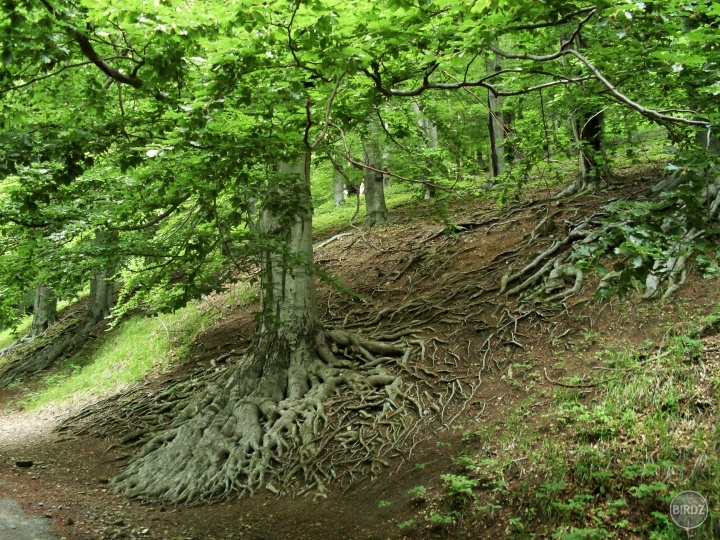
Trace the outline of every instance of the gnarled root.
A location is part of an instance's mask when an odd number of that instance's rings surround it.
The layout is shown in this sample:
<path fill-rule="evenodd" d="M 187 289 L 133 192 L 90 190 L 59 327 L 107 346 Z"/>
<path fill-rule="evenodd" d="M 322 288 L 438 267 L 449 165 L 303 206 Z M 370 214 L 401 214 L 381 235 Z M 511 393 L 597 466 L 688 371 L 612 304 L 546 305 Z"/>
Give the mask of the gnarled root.
<path fill-rule="evenodd" d="M 322 497 L 327 481 L 377 473 L 379 466 L 411 432 L 416 432 L 429 413 L 424 405 L 410 395 L 399 375 L 391 373 L 386 366 L 394 364 L 401 368 L 408 355 L 404 347 L 367 340 L 355 334 L 335 330 L 317 336 L 314 346 L 287 350 L 262 341 L 241 361 L 218 374 L 206 389 L 190 400 L 168 428 L 153 436 L 133 461 L 112 481 L 116 491 L 131 497 L 160 499 L 168 502 L 194 504 L 236 493 L 251 493 L 262 486 L 276 493 L 301 493 L 311 489 Z M 289 362 L 276 362 L 286 354 Z"/>

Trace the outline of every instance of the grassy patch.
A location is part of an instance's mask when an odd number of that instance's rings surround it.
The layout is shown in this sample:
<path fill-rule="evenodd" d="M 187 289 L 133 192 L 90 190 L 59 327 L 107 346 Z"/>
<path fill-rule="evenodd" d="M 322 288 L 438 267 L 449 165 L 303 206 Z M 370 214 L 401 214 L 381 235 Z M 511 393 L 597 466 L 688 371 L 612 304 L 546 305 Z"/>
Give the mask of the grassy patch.
<path fill-rule="evenodd" d="M 452 475 L 443 475 L 445 493 L 436 497 L 424 512 L 425 528 L 437 527 L 432 515 L 453 515 L 452 526 L 479 537 L 498 533 L 513 538 L 545 537 L 563 539 L 616 538 L 687 539 L 687 533 L 672 522 L 668 505 L 677 492 L 695 490 L 707 498 L 711 509 L 705 523 L 692 534 L 695 539 L 720 538 L 720 433 L 716 422 L 720 404 L 720 361 L 704 354 L 701 340 L 685 335 L 674 339 L 663 351 L 624 351 L 607 353 L 605 368 L 595 376 L 595 388 L 558 388 L 549 412 L 531 420 L 532 408 L 529 403 L 511 411 L 503 420 L 467 433 L 474 450 L 459 457 Z"/>
<path fill-rule="evenodd" d="M 120 324 L 106 335 L 98 347 L 94 347 L 90 344 L 64 364 L 59 371 L 45 377 L 39 390 L 26 395 L 20 405 L 32 409 L 51 403 L 96 398 L 121 389 L 141 380 L 154 371 L 161 371 L 188 354 L 190 345 L 196 336 L 214 323 L 218 312 L 210 306 L 194 303 L 170 315 L 162 315 L 151 318 L 136 316 Z"/>
<path fill-rule="evenodd" d="M 26 334 L 30 327 L 32 320 L 32 316 L 27 316 L 22 319 L 17 328 L 8 328 L 0 332 L 0 350 L 4 349 L 16 341 L 25 334 Z M 0 357 L 0 365 L 7 361 L 8 357 Z"/>
<path fill-rule="evenodd" d="M 323 233 L 336 228 L 340 229 L 348 226 L 349 219 L 356 213 L 357 199 L 354 197 L 347 197 L 345 205 L 336 207 L 332 200 L 328 200 L 316 206 L 314 210 L 313 219 L 313 233 Z M 417 195 L 417 190 L 400 185 L 393 185 L 385 189 L 386 202 L 386 206 L 390 209 L 408 201 L 413 197 Z M 366 211 L 364 203 L 364 195 L 360 195 L 360 207 L 358 213 L 353 222 L 357 226 L 361 226 L 364 219 Z"/>

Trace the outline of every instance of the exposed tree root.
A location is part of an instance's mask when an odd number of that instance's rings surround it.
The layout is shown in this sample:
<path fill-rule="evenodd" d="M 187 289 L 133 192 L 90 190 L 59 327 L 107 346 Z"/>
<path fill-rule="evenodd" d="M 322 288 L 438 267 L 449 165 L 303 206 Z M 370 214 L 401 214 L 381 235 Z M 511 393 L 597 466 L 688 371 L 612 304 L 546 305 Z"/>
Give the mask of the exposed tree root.
<path fill-rule="evenodd" d="M 565 334 L 556 317 L 569 309 L 561 303 L 581 291 L 586 279 L 577 262 L 576 250 L 623 224 L 607 222 L 608 212 L 597 209 L 604 202 L 558 204 L 556 212 L 546 209 L 546 202 L 518 205 L 501 218 L 493 218 L 456 236 L 422 234 L 417 246 L 405 253 L 395 250 L 396 262 L 358 286 L 364 297 L 350 299 L 331 292 L 327 299 L 326 322 L 337 329 L 318 335 L 313 345 L 296 350 L 260 340 L 240 362 L 228 359 L 228 365 L 179 381 L 169 381 L 154 393 L 139 389 L 100 404 L 61 428 L 71 433 L 93 432 L 113 437 L 121 446 L 143 446 L 140 453 L 114 481 L 115 489 L 130 496 L 193 504 L 264 488 L 278 494 L 323 496 L 330 485 L 348 486 L 376 478 L 389 466 L 408 459 L 417 443 L 431 431 L 452 426 L 462 411 L 478 403 L 477 392 L 485 380 L 507 373 L 507 361 L 536 340 L 558 340 Z M 485 233 L 491 225 L 500 234 L 528 223 L 528 215 L 541 213 L 542 219 L 526 228 L 519 247 L 513 244 L 503 251 L 459 258 L 474 245 L 468 235 Z M 680 245 L 668 260 L 657 262 L 656 272 L 668 285 L 666 292 L 681 284 L 687 272 L 687 252 Z M 373 292 L 381 291 L 393 300 L 391 305 L 372 305 Z M 266 358 L 289 358 L 285 366 L 272 366 Z M 505 298 L 509 295 L 543 302 L 518 302 Z M 690 242 L 696 232 L 690 231 L 683 241 Z"/>
<path fill-rule="evenodd" d="M 30 340 L 18 342 L 8 353 L 17 353 L 17 358 L 5 365 L 0 372 L 0 388 L 4 388 L 25 375 L 42 371 L 54 363 L 57 359 L 71 351 L 83 343 L 90 332 L 98 326 L 99 320 L 86 317 L 77 321 L 71 322 L 63 330 L 44 337 L 48 339 L 41 346 L 29 351 L 20 350 L 22 345 L 28 345 L 32 347 L 35 343 L 39 343 L 41 338 L 37 336 Z"/>
<path fill-rule="evenodd" d="M 619 223 L 610 223 L 602 219 L 608 216 L 608 212 L 600 211 L 574 224 L 566 220 L 569 231 L 562 238 L 554 240 L 551 245 L 545 248 L 528 264 L 516 271 L 504 274 L 500 280 L 500 292 L 510 296 L 519 295 L 524 299 L 561 302 L 580 292 L 584 282 L 584 274 L 576 264 L 583 256 L 577 249 L 584 244 L 590 244 L 611 232 L 616 227 L 633 225 L 632 220 Z M 658 297 L 669 298 L 686 279 L 688 261 L 692 251 L 691 243 L 706 234 L 704 230 L 700 231 L 686 225 L 685 232 L 678 241 L 665 248 L 662 256 L 654 261 L 653 267 L 646 279 L 644 298 Z M 720 205 L 720 190 L 712 182 L 713 189 L 708 189 L 704 195 L 708 199 L 704 202 L 709 208 L 706 218 L 709 222 L 716 219 Z M 682 209 L 674 209 L 672 224 L 687 223 L 682 216 Z M 618 277 L 620 272 L 609 272 L 599 283 L 604 285 Z M 651 193 L 655 193 L 664 186 L 677 184 L 664 180 L 650 189 Z M 531 241 L 535 238 L 534 229 Z"/>
<path fill-rule="evenodd" d="M 258 357 L 272 351 L 257 347 L 236 364 L 179 382 L 169 380 L 155 395 L 139 389 L 103 402 L 65 422 L 59 430 L 72 433 L 122 434 L 120 445 L 144 445 L 139 455 L 112 482 L 116 490 L 128 496 L 194 504 L 239 493 L 251 493 L 262 486 L 277 494 L 302 494 L 313 492 L 317 498 L 324 496 L 328 485 L 372 480 L 395 459 L 406 460 L 426 429 L 447 413 L 452 402 L 468 405 L 478 385 L 459 385 L 456 400 L 424 382 L 428 374 L 417 376 L 407 363 L 412 351 L 419 347 L 420 341 L 402 344 L 368 340 L 350 332 L 335 329 L 317 337 L 315 350 L 304 352 L 302 361 L 291 361 L 285 395 L 272 395 L 273 384 L 266 384 L 266 377 L 275 377 L 271 370 L 257 371 Z"/>

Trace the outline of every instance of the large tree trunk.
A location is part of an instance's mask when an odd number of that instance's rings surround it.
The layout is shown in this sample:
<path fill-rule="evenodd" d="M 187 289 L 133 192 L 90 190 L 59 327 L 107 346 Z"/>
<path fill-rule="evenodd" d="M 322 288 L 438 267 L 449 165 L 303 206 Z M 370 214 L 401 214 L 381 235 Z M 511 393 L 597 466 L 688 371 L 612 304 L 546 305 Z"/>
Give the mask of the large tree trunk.
<path fill-rule="evenodd" d="M 90 293 L 87 317 L 95 322 L 99 322 L 109 316 L 114 304 L 114 284 L 111 278 L 113 272 L 104 271 L 95 275 L 91 280 L 90 289 Z"/>
<path fill-rule="evenodd" d="M 261 310 L 255 339 L 242 360 L 213 376 L 208 388 L 192 399 L 167 429 L 152 437 L 135 460 L 113 480 L 114 489 L 128 496 L 159 499 L 171 502 L 198 503 L 234 492 L 250 492 L 263 486 L 277 493 L 284 491 L 290 480 L 301 473 L 321 495 L 324 491 L 324 483 L 312 469 L 319 451 L 317 432 L 326 425 L 325 403 L 342 385 L 368 393 L 377 388 L 393 398 L 398 394 L 385 390 L 385 385 L 400 385 L 398 378 L 387 374 L 379 363 L 363 376 L 350 368 L 356 364 L 336 358 L 327 343 L 359 346 L 368 354 L 403 354 L 403 349 L 365 341 L 340 331 L 324 333 L 317 315 L 315 285 L 312 267 L 312 214 L 309 179 L 309 156 L 305 155 L 299 163 L 279 166 L 279 174 L 286 173 L 282 193 L 295 192 L 303 201 L 289 214 L 276 215 L 271 209 L 283 207 L 267 200 L 258 224 L 269 245 L 261 255 Z M 272 485 L 280 478 L 280 488 Z"/>
<path fill-rule="evenodd" d="M 167 500 L 193 502 L 207 499 L 234 488 L 254 488 L 260 486 L 272 452 L 281 442 L 282 432 L 263 435 L 264 428 L 284 418 L 279 409 L 309 392 L 311 373 L 319 367 L 317 348 L 318 336 L 322 335 L 317 316 L 314 279 L 312 271 L 312 233 L 311 208 L 305 208 L 290 216 L 275 215 L 267 204 L 260 213 L 259 230 L 273 239 L 274 248 L 263 251 L 261 263 L 261 312 L 256 336 L 246 356 L 185 409 L 168 430 L 160 434 L 147 444 L 136 461 L 117 477 L 115 484 L 119 491 L 131 496 L 154 497 Z M 292 182 L 309 204 L 309 156 L 305 155 L 296 165 L 280 164 L 278 173 L 296 177 Z"/>
<path fill-rule="evenodd" d="M 376 170 L 364 169 L 364 191 L 366 207 L 366 213 L 365 226 L 370 227 L 386 223 L 390 220 L 390 215 L 386 206 L 384 190 L 383 174 L 377 170 L 382 170 L 381 153 L 377 142 L 379 128 L 377 119 L 370 122 L 370 132 L 368 137 L 364 142 L 364 148 L 365 164 L 372 167 Z"/>
<path fill-rule="evenodd" d="M 35 287 L 34 300 L 34 305 L 33 318 L 29 334 L 31 336 L 36 336 L 43 333 L 53 324 L 57 321 L 57 300 L 50 289 L 47 285 L 39 285 Z"/>

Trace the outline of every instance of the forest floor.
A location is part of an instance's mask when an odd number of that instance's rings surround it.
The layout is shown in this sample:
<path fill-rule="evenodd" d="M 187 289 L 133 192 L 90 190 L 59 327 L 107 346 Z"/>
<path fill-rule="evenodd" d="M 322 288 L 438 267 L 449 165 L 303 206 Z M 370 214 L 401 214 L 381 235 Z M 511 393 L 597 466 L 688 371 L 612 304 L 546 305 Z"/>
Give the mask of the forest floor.
<path fill-rule="evenodd" d="M 426 520 L 448 489 L 440 475 L 458 469 L 458 460 L 482 446 L 471 436 L 480 426 L 518 429 L 507 420 L 521 407 L 524 411 L 521 426 L 546 437 L 554 437 L 548 416 L 556 392 L 566 390 L 561 381 L 584 381 L 603 365 L 603 352 L 660 346 L 668 337 L 689 330 L 692 322 L 717 313 L 720 297 L 718 284 L 692 272 L 671 302 L 600 300 L 592 298 L 598 278 L 591 276 L 581 293 L 556 306 L 528 309 L 497 293 L 501 275 L 524 264 L 564 230 L 564 220 L 582 217 L 621 197 L 631 196 L 649 183 L 640 173 L 604 192 L 559 202 L 549 200 L 549 191 L 529 192 L 524 200 L 499 207 L 493 201 L 465 198 L 439 204 L 409 205 L 394 210 L 394 224 L 369 231 L 352 230 L 316 251 L 316 262 L 330 275 L 339 276 L 356 296 L 341 293 L 326 282 L 319 285 L 319 304 L 325 326 L 363 329 L 365 334 L 416 324 L 428 345 L 425 356 L 414 360 L 422 372 L 442 373 L 433 387 L 445 398 L 437 420 L 373 482 L 329 487 L 327 499 L 278 497 L 266 491 L 252 497 L 190 508 L 147 504 L 122 498 L 110 491 L 108 481 L 128 458 L 128 448 L 116 444 L 121 437 L 77 436 L 54 432 L 60 421 L 86 404 L 54 405 L 31 411 L 17 409 L 17 400 L 39 382 L 33 379 L 9 390 L 0 390 L 0 497 L 16 500 L 24 513 L 44 520 L 59 538 L 91 540 L 131 538 L 166 539 L 381 539 L 462 537 L 505 538 L 511 507 L 499 512 L 497 523 L 467 525 L 469 518 Z M 212 367 L 212 361 L 249 343 L 253 325 L 252 307 L 240 307 L 211 329 L 199 334 L 187 360 L 141 384 L 150 393 L 168 380 Z M 717 337 L 710 331 L 704 341 L 707 355 L 712 355 Z M 491 348 L 490 336 L 505 328 L 508 333 Z M 589 384 L 579 399 L 592 401 L 595 389 Z M 452 394 L 442 385 L 452 375 Z M 534 230 L 543 217 L 550 217 L 541 230 Z M 718 366 L 714 356 L 708 365 Z"/>

